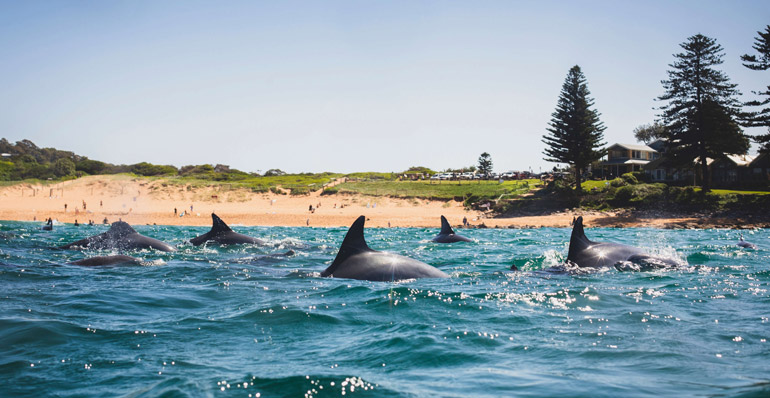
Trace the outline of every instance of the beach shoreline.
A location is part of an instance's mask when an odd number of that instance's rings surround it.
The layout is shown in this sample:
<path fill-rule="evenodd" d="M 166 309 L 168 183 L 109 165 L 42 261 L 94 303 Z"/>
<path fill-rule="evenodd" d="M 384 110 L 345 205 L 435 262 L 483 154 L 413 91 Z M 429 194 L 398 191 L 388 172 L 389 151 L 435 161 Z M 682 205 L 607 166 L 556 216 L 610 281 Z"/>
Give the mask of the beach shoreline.
<path fill-rule="evenodd" d="M 122 220 L 135 225 L 155 224 L 168 225 L 211 226 L 211 212 L 218 214 L 227 224 L 244 226 L 335 227 L 348 227 L 360 214 L 367 217 L 367 227 L 401 227 L 440 228 L 440 215 L 445 215 L 454 227 L 462 227 L 464 217 L 471 228 L 518 228 L 569 227 L 573 217 L 582 216 L 587 227 L 710 228 L 769 228 L 770 223 L 765 217 L 701 214 L 684 214 L 664 211 L 648 212 L 624 210 L 601 211 L 579 210 L 566 210 L 551 213 L 500 218 L 488 213 L 465 209 L 461 202 L 397 198 L 342 194 L 322 195 L 318 192 L 300 196 L 282 195 L 271 193 L 256 193 L 244 188 L 228 189 L 226 185 L 196 186 L 181 184 L 171 184 L 164 180 L 115 175 L 111 176 L 90 176 L 52 184 L 36 184 L 22 183 L 0 187 L 0 220 L 44 222 L 49 217 L 59 222 L 87 224 L 90 219 L 97 224 Z"/>

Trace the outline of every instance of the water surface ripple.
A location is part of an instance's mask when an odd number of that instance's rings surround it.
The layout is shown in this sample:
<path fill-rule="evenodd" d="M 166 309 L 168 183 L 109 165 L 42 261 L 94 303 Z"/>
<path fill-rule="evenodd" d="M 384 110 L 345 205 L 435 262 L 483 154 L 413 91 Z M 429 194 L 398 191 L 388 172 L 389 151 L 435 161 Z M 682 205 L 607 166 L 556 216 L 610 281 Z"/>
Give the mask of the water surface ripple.
<path fill-rule="evenodd" d="M 112 253 L 52 250 L 48 248 L 106 231 L 107 226 L 56 226 L 54 231 L 41 231 L 38 223 L 0 222 L 0 375 L 4 381 L 1 396 L 124 397 L 230 396 L 239 397 L 415 397 L 582 396 L 586 397 L 681 396 L 770 396 L 770 293 L 770 231 L 744 231 L 745 239 L 758 245 L 757 251 L 737 248 L 738 233 L 726 230 L 587 229 L 590 239 L 623 243 L 645 248 L 657 254 L 673 255 L 689 265 L 680 269 L 649 272 L 552 272 L 566 257 L 570 229 L 470 230 L 463 232 L 475 242 L 441 245 L 429 242 L 438 229 L 366 229 L 370 247 L 412 257 L 445 270 L 452 278 L 388 283 L 319 278 L 318 273 L 331 263 L 347 228 L 292 228 L 236 227 L 236 231 L 267 240 L 268 246 L 194 247 L 183 243 L 209 228 L 134 226 L 140 233 L 180 246 L 177 253 L 138 251 L 129 254 L 142 259 L 142 266 L 90 268 L 65 264 L 85 257 Z M 514 263 L 522 272 L 508 271 Z"/>

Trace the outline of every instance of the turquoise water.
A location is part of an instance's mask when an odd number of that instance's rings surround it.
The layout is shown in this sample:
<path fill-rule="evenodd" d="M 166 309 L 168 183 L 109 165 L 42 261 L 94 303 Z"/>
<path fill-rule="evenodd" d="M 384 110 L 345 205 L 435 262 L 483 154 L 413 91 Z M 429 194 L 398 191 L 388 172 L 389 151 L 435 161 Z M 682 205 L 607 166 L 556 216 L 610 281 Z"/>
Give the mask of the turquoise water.
<path fill-rule="evenodd" d="M 738 233 L 725 230 L 586 229 L 589 239 L 624 243 L 675 256 L 689 265 L 680 269 L 649 272 L 552 272 L 566 257 L 570 229 L 492 230 L 462 231 L 476 242 L 441 245 L 429 242 L 439 229 L 366 229 L 369 246 L 419 259 L 450 273 L 451 279 L 417 280 L 397 284 L 322 278 L 317 276 L 333 259 L 347 228 L 299 228 L 233 227 L 237 231 L 269 241 L 266 247 L 182 247 L 178 253 L 133 252 L 145 265 L 95 269 L 65 264 L 83 258 L 87 253 L 47 249 L 107 230 L 107 226 L 56 225 L 54 231 L 39 231 L 40 223 L 0 222 L 0 396 L 125 397 L 229 396 L 236 397 L 415 397 L 582 396 L 586 397 L 683 396 L 770 396 L 770 230 L 744 231 L 745 239 L 760 246 L 756 251 L 737 248 Z M 209 229 L 202 227 L 135 226 L 138 232 L 177 245 Z M 523 272 L 507 271 L 515 263 Z M 290 256 L 268 256 L 293 250 Z"/>

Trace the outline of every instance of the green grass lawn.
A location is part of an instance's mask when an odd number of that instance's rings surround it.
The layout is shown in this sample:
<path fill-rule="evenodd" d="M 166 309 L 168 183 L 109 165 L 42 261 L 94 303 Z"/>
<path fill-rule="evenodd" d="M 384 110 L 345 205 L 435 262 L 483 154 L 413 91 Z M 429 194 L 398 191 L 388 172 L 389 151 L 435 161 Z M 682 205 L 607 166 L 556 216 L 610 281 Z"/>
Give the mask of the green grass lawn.
<path fill-rule="evenodd" d="M 731 194 L 740 195 L 766 195 L 770 194 L 770 191 L 760 191 L 738 190 L 714 189 L 710 191 L 715 194 L 722 195 L 727 195 Z M 702 188 L 695 188 L 695 192 L 700 192 Z"/>
<path fill-rule="evenodd" d="M 582 190 L 589 191 L 595 187 L 598 191 L 605 191 L 609 186 L 609 180 L 588 180 L 590 181 L 585 181 L 581 183 Z"/>
<path fill-rule="evenodd" d="M 235 188 L 249 188 L 266 189 L 273 187 L 280 186 L 285 189 L 306 189 L 313 191 L 320 189 L 324 185 L 339 177 L 343 177 L 343 174 L 333 173 L 317 173 L 315 174 L 296 174 L 277 176 L 250 176 L 233 180 L 214 180 L 202 179 L 194 177 L 165 177 L 172 183 L 200 185 L 202 184 L 207 185 L 221 184 L 230 185 Z"/>
<path fill-rule="evenodd" d="M 443 181 L 439 182 L 421 181 L 372 181 L 350 182 L 341 184 L 336 187 L 340 193 L 354 193 L 373 196 L 389 196 L 405 198 L 415 198 L 449 200 L 456 199 L 463 200 L 471 196 L 479 198 L 497 198 L 501 196 L 505 198 L 512 198 L 527 192 L 535 187 L 539 180 L 533 179 L 532 180 L 510 181 L 505 181 L 501 184 L 497 181 Z"/>

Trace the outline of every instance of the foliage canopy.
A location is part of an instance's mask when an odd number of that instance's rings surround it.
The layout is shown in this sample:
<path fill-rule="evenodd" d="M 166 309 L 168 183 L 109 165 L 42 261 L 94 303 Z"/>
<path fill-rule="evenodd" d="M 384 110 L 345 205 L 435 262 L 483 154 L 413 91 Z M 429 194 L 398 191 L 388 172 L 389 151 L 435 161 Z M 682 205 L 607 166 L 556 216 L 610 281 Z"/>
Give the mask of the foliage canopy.
<path fill-rule="evenodd" d="M 575 65 L 569 71 L 561 90 L 556 109 L 547 129 L 550 134 L 544 136 L 542 141 L 548 146 L 544 149 L 545 160 L 551 162 L 566 163 L 574 167 L 576 191 L 581 192 L 582 175 L 591 163 L 601 158 L 605 152 L 600 148 L 607 143 L 602 142 L 605 128 L 599 118 L 600 114 L 593 108 L 594 102 L 587 87 L 586 79 L 579 66 Z"/>

